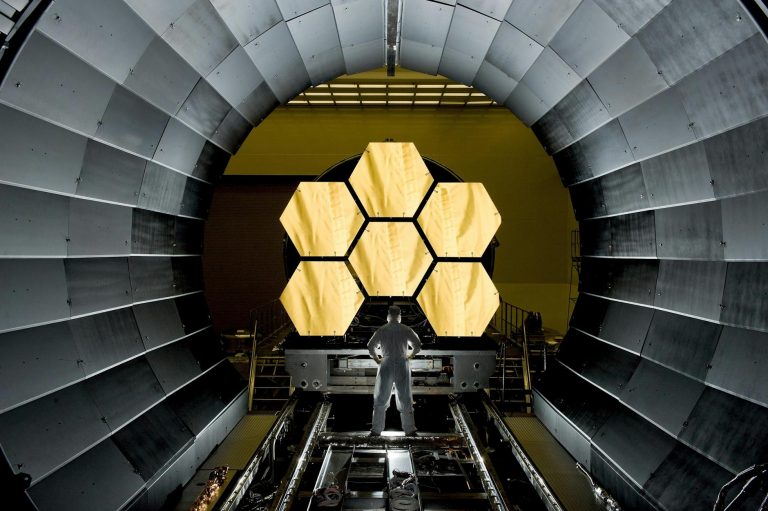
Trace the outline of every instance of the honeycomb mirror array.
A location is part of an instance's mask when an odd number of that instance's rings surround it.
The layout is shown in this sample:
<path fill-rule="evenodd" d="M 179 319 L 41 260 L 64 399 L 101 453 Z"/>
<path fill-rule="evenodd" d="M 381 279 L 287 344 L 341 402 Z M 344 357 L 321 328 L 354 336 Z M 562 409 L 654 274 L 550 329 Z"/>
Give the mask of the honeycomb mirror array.
<path fill-rule="evenodd" d="M 361 228 L 366 222 L 346 184 L 342 182 L 301 183 L 282 215 L 281 222 L 301 257 L 327 257 L 333 260 L 301 260 L 280 298 L 300 335 L 343 335 L 364 301 L 364 297 L 346 263 L 350 265 L 369 297 L 415 298 L 438 336 L 481 336 L 499 305 L 498 292 L 479 260 L 501 223 L 501 217 L 482 183 L 436 183 L 413 143 L 369 143 L 349 179 L 351 189 L 367 214 L 367 224 L 355 243 Z"/>

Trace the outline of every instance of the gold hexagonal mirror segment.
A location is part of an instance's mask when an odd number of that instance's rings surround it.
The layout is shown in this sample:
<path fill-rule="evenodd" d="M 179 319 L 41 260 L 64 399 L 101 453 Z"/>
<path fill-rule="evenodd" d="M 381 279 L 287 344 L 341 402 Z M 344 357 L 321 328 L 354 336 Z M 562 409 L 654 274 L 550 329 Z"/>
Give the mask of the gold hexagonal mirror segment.
<path fill-rule="evenodd" d="M 344 262 L 340 261 L 301 261 L 280 297 L 281 301 L 299 334 L 305 336 L 320 336 L 343 335 L 363 302 L 364 297 Z"/>
<path fill-rule="evenodd" d="M 364 218 L 345 184 L 341 182 L 301 182 L 279 219 L 281 223 L 301 256 L 344 256 L 350 245 L 364 222 Z"/>
<path fill-rule="evenodd" d="M 467 336 L 476 337 L 482 335 L 492 318 L 499 305 L 499 294 L 481 263 L 453 262 L 438 262 L 418 296 L 417 300 L 437 336 Z"/>
<path fill-rule="evenodd" d="M 350 261 L 354 270 L 370 296 L 412 296 L 432 262 L 432 258 L 425 244 L 412 222 L 370 222 L 350 255 Z"/>
<path fill-rule="evenodd" d="M 363 206 L 371 217 L 413 217 L 433 182 L 433 178 L 413 143 L 403 143 L 385 142 L 369 144 L 352 173 L 349 180 Z"/>
<path fill-rule="evenodd" d="M 439 183 L 428 200 L 418 218 L 418 222 L 438 257 L 481 257 L 493 238 L 501 223 L 501 216 L 482 183 Z"/>

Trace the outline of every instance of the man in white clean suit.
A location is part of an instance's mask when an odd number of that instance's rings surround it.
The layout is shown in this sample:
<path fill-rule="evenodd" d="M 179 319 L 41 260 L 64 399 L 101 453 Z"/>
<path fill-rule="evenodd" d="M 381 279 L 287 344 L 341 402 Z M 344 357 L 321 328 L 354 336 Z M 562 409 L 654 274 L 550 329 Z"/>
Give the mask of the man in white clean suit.
<path fill-rule="evenodd" d="M 387 323 L 376 331 L 367 345 L 370 355 L 379 365 L 374 392 L 374 403 L 371 436 L 379 436 L 384 428 L 386 412 L 389 406 L 393 383 L 396 391 L 396 404 L 401 417 L 401 425 L 406 435 L 412 435 L 416 433 L 413 411 L 413 400 L 411 386 L 410 359 L 421 350 L 421 344 L 418 336 L 410 327 L 401 324 L 401 312 L 399 307 L 393 306 L 388 309 Z M 376 348 L 380 348 L 382 354 L 380 358 L 376 353 Z M 409 355 L 408 350 L 409 344 L 413 350 Z"/>

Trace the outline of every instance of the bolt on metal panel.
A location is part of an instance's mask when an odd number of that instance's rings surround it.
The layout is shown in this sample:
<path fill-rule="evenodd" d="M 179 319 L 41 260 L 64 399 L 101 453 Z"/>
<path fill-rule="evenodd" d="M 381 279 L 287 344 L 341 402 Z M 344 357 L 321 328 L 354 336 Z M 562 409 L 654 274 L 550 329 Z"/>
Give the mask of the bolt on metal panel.
<path fill-rule="evenodd" d="M 177 113 L 201 76 L 177 53 L 159 36 L 154 38 L 144 53 L 135 65 L 123 83 L 125 87 L 167 113 L 173 115 Z"/>
<path fill-rule="evenodd" d="M 139 354 L 145 349 L 131 308 L 123 308 L 113 311 L 71 320 L 68 325 L 80 356 L 79 363 L 87 375 L 91 375 L 106 368 Z"/>
<path fill-rule="evenodd" d="M 591 0 L 583 0 L 560 29 L 550 43 L 551 48 L 575 71 L 583 78 L 587 77 L 593 70 L 631 38 L 599 7 Z"/>
<path fill-rule="evenodd" d="M 86 380 L 83 384 L 102 416 L 102 419 L 112 431 L 122 427 L 140 416 L 142 412 L 152 407 L 165 397 L 163 390 L 148 363 L 144 357 L 139 357 Z"/>
<path fill-rule="evenodd" d="M 668 87 L 665 81 L 643 47 L 635 38 L 631 38 L 627 43 L 622 46 L 605 61 L 589 74 L 587 79 L 607 109 L 611 116 L 615 117 L 642 103 Z"/>
<path fill-rule="evenodd" d="M 62 387 L 87 376 L 79 362 L 80 357 L 69 326 L 65 321 L 52 324 L 0 334 L 0 347 L 2 345 L 3 369 L 0 373 L 0 385 L 4 390 L 0 397 L 0 411 L 5 412 L 8 408 L 35 398 L 53 389 Z M 34 374 L 33 378 L 28 376 Z"/>
<path fill-rule="evenodd" d="M 210 315 L 204 295 L 201 291 L 193 294 L 177 297 L 175 300 L 184 331 L 188 334 L 209 326 L 211 325 Z"/>
<path fill-rule="evenodd" d="M 193 257 L 177 257 L 171 258 L 176 293 L 188 293 L 203 290 L 203 284 L 202 261 L 198 255 Z"/>
<path fill-rule="evenodd" d="M 121 0 L 60 0 L 45 12 L 37 25 L 40 31 L 94 67 L 98 69 L 118 83 L 123 82 L 149 45 L 155 34 L 137 14 Z"/>
<path fill-rule="evenodd" d="M 228 113 L 217 128 L 212 136 L 212 140 L 232 153 L 237 152 L 253 128 L 253 125 L 247 120 L 243 116 L 237 109 L 233 108 Z"/>
<path fill-rule="evenodd" d="M 617 407 L 617 413 L 610 417 L 593 438 L 593 445 L 608 457 L 612 462 L 618 466 L 637 487 L 641 487 L 652 477 L 654 472 L 674 448 L 676 443 L 674 438 L 662 432 L 655 426 L 642 417 L 623 407 Z"/>
<path fill-rule="evenodd" d="M 199 157 L 207 140 L 202 136 L 174 118 L 170 118 L 168 123 L 159 142 L 157 150 L 154 155 L 153 160 L 188 175 L 192 175 Z"/>
<path fill-rule="evenodd" d="M 706 380 L 707 385 L 741 397 L 764 406 L 768 403 L 768 354 L 765 349 L 768 338 L 768 333 L 733 327 L 724 327 L 711 362 L 711 367 L 707 373 Z"/>
<path fill-rule="evenodd" d="M 720 317 L 726 270 L 725 262 L 707 261 L 688 261 L 662 260 L 659 265 L 659 276 L 656 292 L 655 305 L 660 308 L 717 321 Z"/>
<path fill-rule="evenodd" d="M 580 83 L 581 77 L 549 47 L 545 48 L 523 77 L 521 81 L 546 103 L 550 105 L 555 105 Z"/>
<path fill-rule="evenodd" d="M 509 96 L 504 104 L 507 108 L 527 126 L 531 126 L 547 112 L 551 108 L 544 101 L 539 98 L 523 83 L 519 83 Z"/>
<path fill-rule="evenodd" d="M 466 84 L 471 84 L 499 28 L 501 22 L 459 5 L 455 9 L 449 30 L 446 39 L 443 53 L 438 70 L 441 75 L 449 77 Z"/>
<path fill-rule="evenodd" d="M 6 257 L 11 256 L 66 256 L 69 233 L 68 219 L 70 206 L 68 197 L 9 186 L 0 185 L 0 246 L 0 256 Z"/>
<path fill-rule="evenodd" d="M 135 206 L 137 204 L 142 180 L 147 161 L 129 153 L 114 148 L 91 139 L 87 143 L 81 171 L 77 179 L 77 186 L 76 195 L 84 197 L 89 197 L 107 200 Z"/>
<path fill-rule="evenodd" d="M 546 152 L 549 154 L 562 150 L 575 141 L 562 119 L 559 112 L 553 108 L 546 113 L 535 123 L 531 127 L 534 134 Z"/>
<path fill-rule="evenodd" d="M 706 156 L 711 174 L 710 186 L 714 191 L 714 196 L 719 198 L 762 190 L 768 190 L 768 174 L 764 171 L 768 163 L 768 152 L 763 148 L 768 147 L 768 117 L 718 135 L 704 141 L 702 152 L 706 151 Z"/>
<path fill-rule="evenodd" d="M 67 287 L 63 261 L 59 259 L 0 259 L 0 331 L 27 326 L 39 323 L 64 319 L 70 316 Z"/>
<path fill-rule="evenodd" d="M 193 4 L 177 19 L 171 21 L 166 30 L 160 36 L 201 75 L 206 76 L 238 46 L 238 42 L 229 30 L 209 0 L 199 0 Z"/>
<path fill-rule="evenodd" d="M 503 22 L 500 26 L 487 52 L 486 60 L 518 83 L 543 50 L 542 46 L 508 22 Z"/>
<path fill-rule="evenodd" d="M 668 89 L 625 113 L 618 118 L 629 145 L 636 159 L 640 159 L 660 154 L 684 145 L 696 140 L 696 135 L 679 93 L 676 89 Z"/>
<path fill-rule="evenodd" d="M 3 156 L 3 163 L 0 167 L 0 180 L 8 182 L 67 193 L 75 193 L 78 175 L 88 139 L 80 135 L 64 129 L 5 105 L 0 105 L 0 117 L 3 121 L 0 125 L 0 152 Z"/>
<path fill-rule="evenodd" d="M 242 46 L 247 44 L 283 19 L 275 0 L 210 0 L 216 9 L 226 25 Z"/>
<path fill-rule="evenodd" d="M 643 177 L 647 188 L 650 205 L 656 207 L 714 199 L 713 185 L 708 162 L 708 156 L 705 152 L 703 143 L 695 143 L 641 162 Z"/>
<path fill-rule="evenodd" d="M 458 4 L 502 22 L 513 1 L 514 0 L 458 0 Z"/>
<path fill-rule="evenodd" d="M 207 138 L 212 137 L 216 129 L 221 123 L 231 108 L 231 106 L 205 79 L 201 78 L 178 112 L 177 119 L 185 123 Z"/>
<path fill-rule="evenodd" d="M 621 168 L 633 162 L 634 157 L 618 120 L 614 120 L 610 122 L 554 155 L 554 159 L 563 179 L 564 184 L 569 185 L 596 176 L 603 175 Z"/>
<path fill-rule="evenodd" d="M 612 214 L 650 208 L 649 195 L 645 185 L 643 174 L 640 164 L 634 164 L 615 172 L 604 175 L 599 179 L 605 205 L 606 214 Z"/>
<path fill-rule="evenodd" d="M 171 296 L 181 293 L 175 287 L 171 259 L 167 257 L 132 257 L 129 262 L 131 285 L 134 301 L 143 301 Z"/>
<path fill-rule="evenodd" d="M 185 176 L 149 161 L 145 171 L 138 203 L 139 208 L 174 214 L 179 214 L 187 178 Z"/>
<path fill-rule="evenodd" d="M 587 381 L 614 397 L 618 396 L 632 375 L 640 359 L 637 355 L 615 347 L 575 330 L 569 330 L 558 352 L 558 361 L 568 367 Z"/>
<path fill-rule="evenodd" d="M 689 444 L 733 473 L 737 473 L 745 468 L 762 462 L 768 449 L 768 437 L 764 433 L 768 425 L 768 409 L 715 389 L 707 388 L 688 419 L 680 435 L 680 439 Z"/>
<path fill-rule="evenodd" d="M 342 51 L 344 60 L 346 67 L 346 74 L 353 74 L 384 66 L 385 64 L 385 49 L 386 44 L 384 39 L 377 39 L 368 42 L 347 46 L 342 46 Z"/>
<path fill-rule="evenodd" d="M 373 2 L 369 0 L 332 0 L 331 2 L 338 31 L 340 43 L 345 52 L 352 47 L 371 42 L 385 39 L 384 7 L 385 3 L 383 0 L 377 0 Z"/>
<path fill-rule="evenodd" d="M 256 126 L 266 118 L 279 104 L 279 102 L 267 83 L 263 82 L 254 89 L 240 104 L 236 105 L 237 110 L 253 125 Z"/>
<path fill-rule="evenodd" d="M 115 87 L 114 82 L 39 32 L 33 32 L 22 49 L 10 70 L 0 91 L 0 100 L 34 113 L 45 119 L 64 125 L 88 135 L 95 135 Z"/>
<path fill-rule="evenodd" d="M 646 511 L 656 511 L 656 507 L 651 503 L 651 499 L 639 488 L 629 481 L 618 466 L 609 459 L 594 445 L 591 449 L 588 465 L 582 465 L 588 469 L 592 477 L 598 481 L 607 492 L 625 508 Z"/>
<path fill-rule="evenodd" d="M 108 426 L 100 420 L 101 415 L 81 384 L 76 384 L 0 415 L 0 433 L 4 439 L 3 448 L 14 473 L 26 473 L 31 475 L 33 485 L 41 478 L 61 465 L 74 459 L 82 451 L 110 434 Z"/>
<path fill-rule="evenodd" d="M 161 346 L 174 341 L 185 335 L 174 299 L 167 299 L 134 305 L 133 310 L 144 346 L 148 350 Z"/>
<path fill-rule="evenodd" d="M 182 200 L 180 214 L 200 219 L 203 219 L 207 217 L 213 193 L 213 186 L 207 183 L 193 179 L 187 179 L 185 185 Z"/>
<path fill-rule="evenodd" d="M 690 75 L 678 84 L 682 101 L 693 125 L 693 129 L 698 138 L 704 138 L 764 116 L 768 113 L 768 92 L 765 85 L 768 80 L 768 72 L 762 64 L 768 60 L 768 43 L 763 34 L 756 34 L 729 51 L 727 57 L 717 58 L 702 69 Z"/>
<path fill-rule="evenodd" d="M 238 45 L 206 78 L 210 85 L 231 105 L 238 105 L 257 87 L 265 81 L 243 48 Z"/>
<path fill-rule="evenodd" d="M 612 242 L 611 223 L 610 219 L 590 219 L 581 221 L 580 226 L 580 254 L 583 256 L 608 256 L 612 255 Z"/>
<path fill-rule="evenodd" d="M 635 35 L 646 50 L 668 84 L 673 85 L 685 77 L 756 33 L 758 29 L 738 0 L 676 0 L 666 7 Z"/>
<path fill-rule="evenodd" d="M 403 38 L 400 45 L 400 66 L 406 69 L 432 75 L 437 75 L 440 61 L 443 51 L 443 46 L 434 46 L 418 42 Z"/>
<path fill-rule="evenodd" d="M 768 193 L 764 192 L 720 201 L 722 212 L 722 226 L 725 258 L 729 260 L 768 260 L 768 198 Z"/>
<path fill-rule="evenodd" d="M 276 0 L 283 17 L 287 21 L 329 4 L 331 0 Z"/>
<path fill-rule="evenodd" d="M 642 359 L 637 369 L 619 397 L 630 408 L 666 432 L 660 434 L 666 436 L 671 434 L 670 440 L 678 435 L 705 388 L 704 382 L 690 378 L 678 372 L 646 359 Z M 665 399 L 658 399 L 663 395 Z"/>
<path fill-rule="evenodd" d="M 161 34 L 165 32 L 170 24 L 180 18 L 184 13 L 196 0 L 164 0 L 160 3 L 155 0 L 122 0 L 128 4 L 156 33 Z"/>
<path fill-rule="evenodd" d="M 573 185 L 568 188 L 570 195 L 571 201 L 576 219 L 580 221 L 589 219 L 607 214 L 607 206 L 603 195 L 602 184 L 602 179 L 594 179 Z"/>
<path fill-rule="evenodd" d="M 563 417 L 576 427 L 581 435 L 591 439 L 610 416 L 614 415 L 618 406 L 617 400 L 577 375 L 557 361 L 548 368 L 548 378 L 542 380 L 536 384 L 535 389 L 551 403 Z"/>
<path fill-rule="evenodd" d="M 192 438 L 192 434 L 166 403 L 159 403 L 115 434 L 112 439 L 146 482 L 152 480 L 159 470 L 169 463 Z"/>
<path fill-rule="evenodd" d="M 66 270 L 67 286 L 72 316 L 86 314 L 130 304 L 132 299 L 128 268 L 128 258 L 65 259 L 64 264 Z"/>
<path fill-rule="evenodd" d="M 473 85 L 476 89 L 481 90 L 490 98 L 500 104 L 503 104 L 517 85 L 517 81 L 511 78 L 505 73 L 486 60 L 480 66 L 474 79 Z"/>
<path fill-rule="evenodd" d="M 313 85 L 326 82 L 345 73 L 345 66 L 338 33 L 332 7 L 328 4 L 302 15 L 287 22 L 288 28 Z"/>
<path fill-rule="evenodd" d="M 99 123 L 95 138 L 99 139 L 149 158 L 153 156 L 169 119 L 168 115 L 146 102 L 138 96 L 121 86 L 117 86 Z"/>
<path fill-rule="evenodd" d="M 663 311 L 657 311 L 654 315 L 643 349 L 642 356 L 690 377 L 703 382 L 706 376 L 709 364 L 716 348 L 722 327 L 717 324 Z"/>
<path fill-rule="evenodd" d="M 611 233 L 611 255 L 618 257 L 657 257 L 654 220 L 655 211 L 643 212 L 613 217 L 610 219 Z"/>
<path fill-rule="evenodd" d="M 590 84 L 585 80 L 578 85 L 556 105 L 553 109 L 559 116 L 573 139 L 577 140 L 611 120 L 610 116 L 606 108 L 598 97 Z M 562 149 L 562 145 L 558 144 L 553 150 Z"/>
<path fill-rule="evenodd" d="M 621 2 L 616 2 L 612 0 L 592 0 L 612 18 L 620 28 L 630 36 L 634 36 L 643 26 L 651 20 L 673 0 L 625 0 Z"/>
<path fill-rule="evenodd" d="M 69 213 L 68 256 L 129 255 L 131 248 L 132 208 L 73 198 L 70 202 Z"/>
<path fill-rule="evenodd" d="M 61 509 L 62 495 L 72 493 L 66 502 L 74 509 L 120 509 L 142 490 L 144 482 L 131 464 L 120 451 L 111 439 L 106 439 L 28 491 L 40 511 L 52 511 Z M 80 488 L 79 492 L 71 492 L 71 488 Z"/>
<path fill-rule="evenodd" d="M 692 509 L 705 503 L 707 507 L 716 499 L 719 489 L 735 475 L 715 462 L 685 445 L 678 443 L 664 462 L 655 472 L 644 488 L 646 494 L 665 509 Z M 686 474 L 686 484 L 680 485 L 681 474 Z"/>
<path fill-rule="evenodd" d="M 174 239 L 175 217 L 168 215 L 148 211 L 140 209 L 133 209 L 131 236 L 131 254 L 172 254 L 174 251 Z"/>
<path fill-rule="evenodd" d="M 534 412 L 537 417 L 576 461 L 580 463 L 584 466 L 589 466 L 590 462 L 590 440 L 579 430 L 568 421 L 563 416 L 556 408 L 535 389 L 533 392 L 534 397 L 533 402 Z"/>
<path fill-rule="evenodd" d="M 285 22 L 280 22 L 244 47 L 251 58 L 280 103 L 285 103 L 296 95 L 310 86 L 311 82 L 306 68 Z"/>
<path fill-rule="evenodd" d="M 728 325 L 745 327 L 763 331 L 768 331 L 768 273 L 768 262 L 729 262 L 726 275 L 721 308 L 720 321 Z"/>
<path fill-rule="evenodd" d="M 706 203 L 659 209 L 656 213 L 656 225 L 657 253 L 661 258 L 720 260 L 724 259 L 724 237 L 720 202 L 708 202 Z"/>
<path fill-rule="evenodd" d="M 190 254 L 197 255 L 201 255 L 203 251 L 204 222 L 201 220 L 176 217 L 174 228 L 173 254 L 178 255 Z"/>
<path fill-rule="evenodd" d="M 171 396 L 168 401 L 174 411 L 196 436 L 203 432 L 229 403 L 233 378 L 237 379 L 238 386 L 242 381 L 238 374 L 230 372 L 234 370 L 231 364 L 222 364 L 190 383 Z M 205 449 L 204 455 L 197 463 L 201 463 L 218 441 L 215 441 L 210 447 Z"/>
<path fill-rule="evenodd" d="M 510 7 L 505 17 L 506 21 L 514 26 L 543 46 L 547 45 L 578 6 L 581 0 L 515 0 Z"/>
<path fill-rule="evenodd" d="M 426 0 L 403 0 L 402 29 L 402 38 L 436 47 L 443 47 L 447 37 L 455 7 Z"/>
<path fill-rule="evenodd" d="M 201 374 L 201 369 L 191 350 L 191 344 L 186 340 L 181 340 L 147 353 L 146 357 L 163 389 L 166 394 L 170 394 Z"/>

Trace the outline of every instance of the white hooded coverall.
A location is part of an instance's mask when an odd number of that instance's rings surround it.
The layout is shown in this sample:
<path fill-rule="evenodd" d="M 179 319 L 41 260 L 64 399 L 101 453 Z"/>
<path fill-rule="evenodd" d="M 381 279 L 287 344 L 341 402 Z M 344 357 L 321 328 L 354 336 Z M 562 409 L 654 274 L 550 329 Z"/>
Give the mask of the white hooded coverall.
<path fill-rule="evenodd" d="M 396 390 L 396 404 L 401 417 L 401 425 L 406 434 L 410 434 L 416 431 L 413 412 L 413 401 L 411 387 L 410 363 L 407 357 L 408 344 L 412 345 L 414 355 L 420 351 L 421 345 L 418 335 L 409 327 L 393 320 L 376 330 L 367 346 L 371 357 L 377 359 L 375 348 L 381 347 L 383 359 L 379 365 L 374 392 L 374 402 L 372 426 L 371 432 L 380 434 L 384 427 L 386 412 L 389 406 L 393 382 Z"/>

